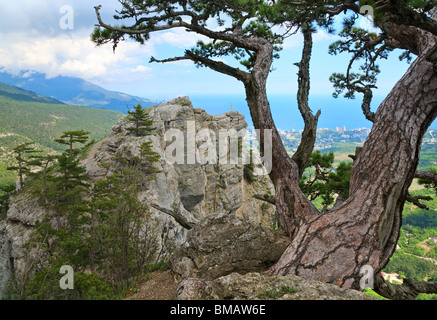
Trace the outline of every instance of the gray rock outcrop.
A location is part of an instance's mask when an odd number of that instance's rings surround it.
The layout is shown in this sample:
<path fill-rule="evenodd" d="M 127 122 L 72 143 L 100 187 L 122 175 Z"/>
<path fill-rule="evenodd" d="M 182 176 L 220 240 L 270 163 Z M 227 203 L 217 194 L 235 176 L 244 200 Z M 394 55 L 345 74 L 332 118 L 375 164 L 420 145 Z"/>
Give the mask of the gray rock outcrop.
<path fill-rule="evenodd" d="M 43 254 L 29 249 L 25 246 L 34 229 L 36 222 L 42 219 L 47 212 L 47 209 L 41 207 L 36 199 L 26 194 L 22 193 L 17 196 L 11 204 L 5 220 L 0 220 L 0 299 L 6 288 L 8 282 L 14 275 L 17 270 L 23 274 L 30 268 L 31 258 Z"/>
<path fill-rule="evenodd" d="M 187 233 L 187 246 L 177 248 L 170 257 L 168 265 L 173 272 L 181 278 L 193 278 L 214 279 L 235 272 L 244 273 L 256 271 L 263 271 L 277 261 L 290 243 L 285 233 L 261 226 L 257 223 L 231 214 L 221 214 L 208 216 Z"/>
<path fill-rule="evenodd" d="M 149 108 L 151 116 L 154 120 L 153 125 L 156 129 L 152 132 L 153 136 L 135 137 L 125 129 L 131 125 L 125 121 L 121 121 L 114 126 L 110 135 L 84 162 L 90 175 L 96 178 L 103 177 L 111 172 L 111 166 L 108 171 L 102 168 L 98 163 L 110 163 L 112 167 L 119 165 L 112 160 L 117 154 L 121 154 L 125 157 L 139 156 L 139 147 L 143 142 L 152 141 L 155 151 L 160 154 L 161 160 L 157 167 L 163 172 L 156 175 L 156 179 L 143 191 L 143 199 L 162 208 L 177 210 L 180 204 L 189 212 L 192 217 L 198 220 L 212 213 L 223 212 L 235 213 L 240 216 L 268 223 L 274 211 L 273 206 L 264 211 L 265 218 L 260 209 L 263 202 L 253 199 L 253 195 L 258 193 L 275 192 L 268 176 L 258 176 L 256 182 L 251 184 L 243 179 L 244 164 L 199 163 L 198 156 L 191 154 L 192 150 L 188 145 L 189 123 L 195 126 L 196 140 L 195 152 L 198 153 L 205 139 L 200 136 L 200 132 L 210 132 L 214 134 L 210 139 L 215 145 L 218 154 L 220 130 L 233 130 L 239 131 L 248 127 L 243 115 L 235 111 L 228 112 L 222 115 L 211 116 L 201 109 L 194 109 L 188 97 L 182 97 L 158 106 Z M 165 152 L 173 143 L 166 134 L 172 130 L 183 133 L 183 157 L 184 163 L 167 163 Z M 194 163 L 187 163 L 191 159 L 196 159 Z"/>
<path fill-rule="evenodd" d="M 258 273 L 251 273 L 243 274 L 233 273 L 210 281 L 197 278 L 190 278 L 183 280 L 178 286 L 175 299 L 180 300 L 266 300 L 272 299 L 277 300 L 375 300 L 376 298 L 371 297 L 359 291 L 342 289 L 336 285 L 303 279 L 294 275 L 282 276 L 274 276 Z"/>

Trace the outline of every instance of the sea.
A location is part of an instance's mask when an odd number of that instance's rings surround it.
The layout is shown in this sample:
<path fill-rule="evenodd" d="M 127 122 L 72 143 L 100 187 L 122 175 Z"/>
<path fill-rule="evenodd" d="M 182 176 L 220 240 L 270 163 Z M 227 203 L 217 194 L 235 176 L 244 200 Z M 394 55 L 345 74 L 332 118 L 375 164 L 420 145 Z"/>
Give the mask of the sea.
<path fill-rule="evenodd" d="M 326 128 L 330 129 L 343 128 L 349 129 L 372 128 L 372 123 L 365 118 L 361 109 L 361 99 L 346 99 L 342 97 L 335 98 L 331 95 L 312 95 L 309 99 L 309 105 L 315 115 L 320 108 L 321 114 L 319 121 L 318 128 Z M 212 115 L 222 114 L 232 110 L 240 112 L 245 116 L 249 129 L 254 128 L 245 96 L 236 94 L 228 95 L 195 94 L 189 96 L 194 107 L 203 109 L 208 113 Z M 297 105 L 297 99 L 295 95 L 275 94 L 268 96 L 273 117 L 276 125 L 279 130 L 303 130 L 304 124 Z M 385 97 L 379 96 L 375 96 L 372 101 L 371 110 L 375 112 Z M 429 129 L 437 129 L 437 121 L 434 122 Z"/>

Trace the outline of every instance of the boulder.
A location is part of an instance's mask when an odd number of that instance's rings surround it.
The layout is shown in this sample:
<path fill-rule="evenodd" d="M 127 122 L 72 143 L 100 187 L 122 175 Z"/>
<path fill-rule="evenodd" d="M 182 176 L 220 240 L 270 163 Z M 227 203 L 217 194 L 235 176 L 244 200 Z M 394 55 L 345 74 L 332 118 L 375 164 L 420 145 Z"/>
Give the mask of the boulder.
<path fill-rule="evenodd" d="M 275 276 L 258 273 L 248 273 L 243 275 L 238 273 L 233 273 L 213 280 L 208 281 L 196 278 L 189 278 L 182 281 L 178 286 L 176 293 L 176 300 L 285 300 L 378 300 L 356 290 L 349 290 L 343 289 L 335 285 L 316 281 L 306 280 L 295 275 L 281 276 Z"/>
<path fill-rule="evenodd" d="M 256 271 L 263 271 L 267 269 L 278 260 L 289 244 L 289 240 L 284 232 L 265 227 L 254 221 L 231 214 L 222 213 L 210 215 L 201 221 L 187 233 L 187 246 L 177 248 L 170 257 L 168 264 L 172 271 L 180 278 L 193 278 L 214 279 L 235 272 L 244 273 Z"/>

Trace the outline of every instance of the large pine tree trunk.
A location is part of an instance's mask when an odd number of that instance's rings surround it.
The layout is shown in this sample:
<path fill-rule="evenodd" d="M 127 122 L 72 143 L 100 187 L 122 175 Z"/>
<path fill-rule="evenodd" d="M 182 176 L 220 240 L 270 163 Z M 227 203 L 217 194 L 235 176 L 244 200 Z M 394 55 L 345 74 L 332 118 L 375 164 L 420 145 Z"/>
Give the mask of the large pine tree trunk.
<path fill-rule="evenodd" d="M 261 63 L 269 60 L 269 50 L 258 52 L 260 64 L 252 72 L 250 80 L 245 82 L 247 98 L 255 128 L 272 130 L 272 169 L 270 176 L 276 188 L 276 205 L 281 225 L 291 238 L 292 242 L 276 265 L 271 268 L 270 272 L 277 275 L 294 274 L 310 279 L 336 284 L 345 288 L 360 288 L 360 269 L 366 265 L 371 266 L 376 274 L 384 267 L 395 250 L 401 226 L 401 215 L 407 192 L 417 167 L 422 139 L 427 129 L 437 115 L 437 78 L 435 66 L 423 58 L 418 58 L 380 106 L 376 114 L 373 128 L 369 137 L 354 164 L 351 175 L 350 196 L 344 203 L 327 213 L 321 214 L 302 193 L 299 187 L 299 167 L 287 154 L 273 121 L 265 89 L 269 66 Z M 261 129 L 260 142 L 264 141 Z"/>
<path fill-rule="evenodd" d="M 379 107 L 371 133 L 353 167 L 351 177 L 350 196 L 344 203 L 334 210 L 325 214 L 315 214 L 303 206 L 300 208 L 294 205 L 295 210 L 300 211 L 305 217 L 292 235 L 292 243 L 275 266 L 271 268 L 272 273 L 282 275 L 292 273 L 303 277 L 337 284 L 345 288 L 359 288 L 361 267 L 370 265 L 376 273 L 384 267 L 395 250 L 401 224 L 401 215 L 407 192 L 417 167 L 422 139 L 427 129 L 437 115 L 437 78 L 435 66 L 423 58 L 418 58 Z M 280 206 L 277 211 L 283 216 L 283 210 Z"/>

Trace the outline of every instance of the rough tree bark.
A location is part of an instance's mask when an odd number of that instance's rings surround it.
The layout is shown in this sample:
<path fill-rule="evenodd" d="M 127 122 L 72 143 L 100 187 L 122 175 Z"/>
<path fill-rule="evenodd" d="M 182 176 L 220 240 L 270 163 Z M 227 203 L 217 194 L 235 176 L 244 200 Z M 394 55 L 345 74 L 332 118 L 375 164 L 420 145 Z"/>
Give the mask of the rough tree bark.
<path fill-rule="evenodd" d="M 313 152 L 317 133 L 318 120 L 321 114 L 320 109 L 314 116 L 311 110 L 308 103 L 310 88 L 310 62 L 313 44 L 312 35 L 312 31 L 309 25 L 305 23 L 302 30 L 304 41 L 304 43 L 301 62 L 296 64 L 299 68 L 298 75 L 298 91 L 297 93 L 298 107 L 305 124 L 300 143 L 295 153 L 293 154 L 292 159 L 299 166 L 299 175 L 301 177 Z"/>
<path fill-rule="evenodd" d="M 345 288 L 359 288 L 360 270 L 364 265 L 370 265 L 376 273 L 384 267 L 395 250 L 401 224 L 401 214 L 409 186 L 415 174 L 418 162 L 421 142 L 426 130 L 437 115 L 437 76 L 434 65 L 423 58 L 418 58 L 404 76 L 396 85 L 377 111 L 372 131 L 352 169 L 349 198 L 335 210 L 322 215 L 305 213 L 307 222 L 300 227 L 291 244 L 280 260 L 270 271 L 275 274 L 283 274 L 294 273 L 303 277 L 337 284 Z"/>
<path fill-rule="evenodd" d="M 278 210 L 285 225 L 289 222 L 300 224 L 294 227 L 285 226 L 287 231 L 294 230 L 290 234 L 292 242 L 276 265 L 270 269 L 270 273 L 281 275 L 292 273 L 307 278 L 336 284 L 345 288 L 359 289 L 361 277 L 360 270 L 365 265 L 371 266 L 376 274 L 376 290 L 393 298 L 411 298 L 423 288 L 432 293 L 437 286 L 433 283 L 425 285 L 407 282 L 403 287 L 396 288 L 385 283 L 378 273 L 388 262 L 395 249 L 400 230 L 402 209 L 408 194 L 408 188 L 416 173 L 422 139 L 427 129 L 437 116 L 437 79 L 435 59 L 436 41 L 433 34 L 410 27 L 388 23 L 384 26 L 389 30 L 389 34 L 405 48 L 418 55 L 417 59 L 383 102 L 373 118 L 374 124 L 370 135 L 354 164 L 351 175 L 350 196 L 344 203 L 328 213 L 319 214 L 306 205 L 296 205 L 296 199 L 302 204 L 301 199 L 295 197 L 296 191 L 291 197 L 286 194 L 298 188 L 296 179 L 288 179 L 283 183 L 276 181 Z"/>

